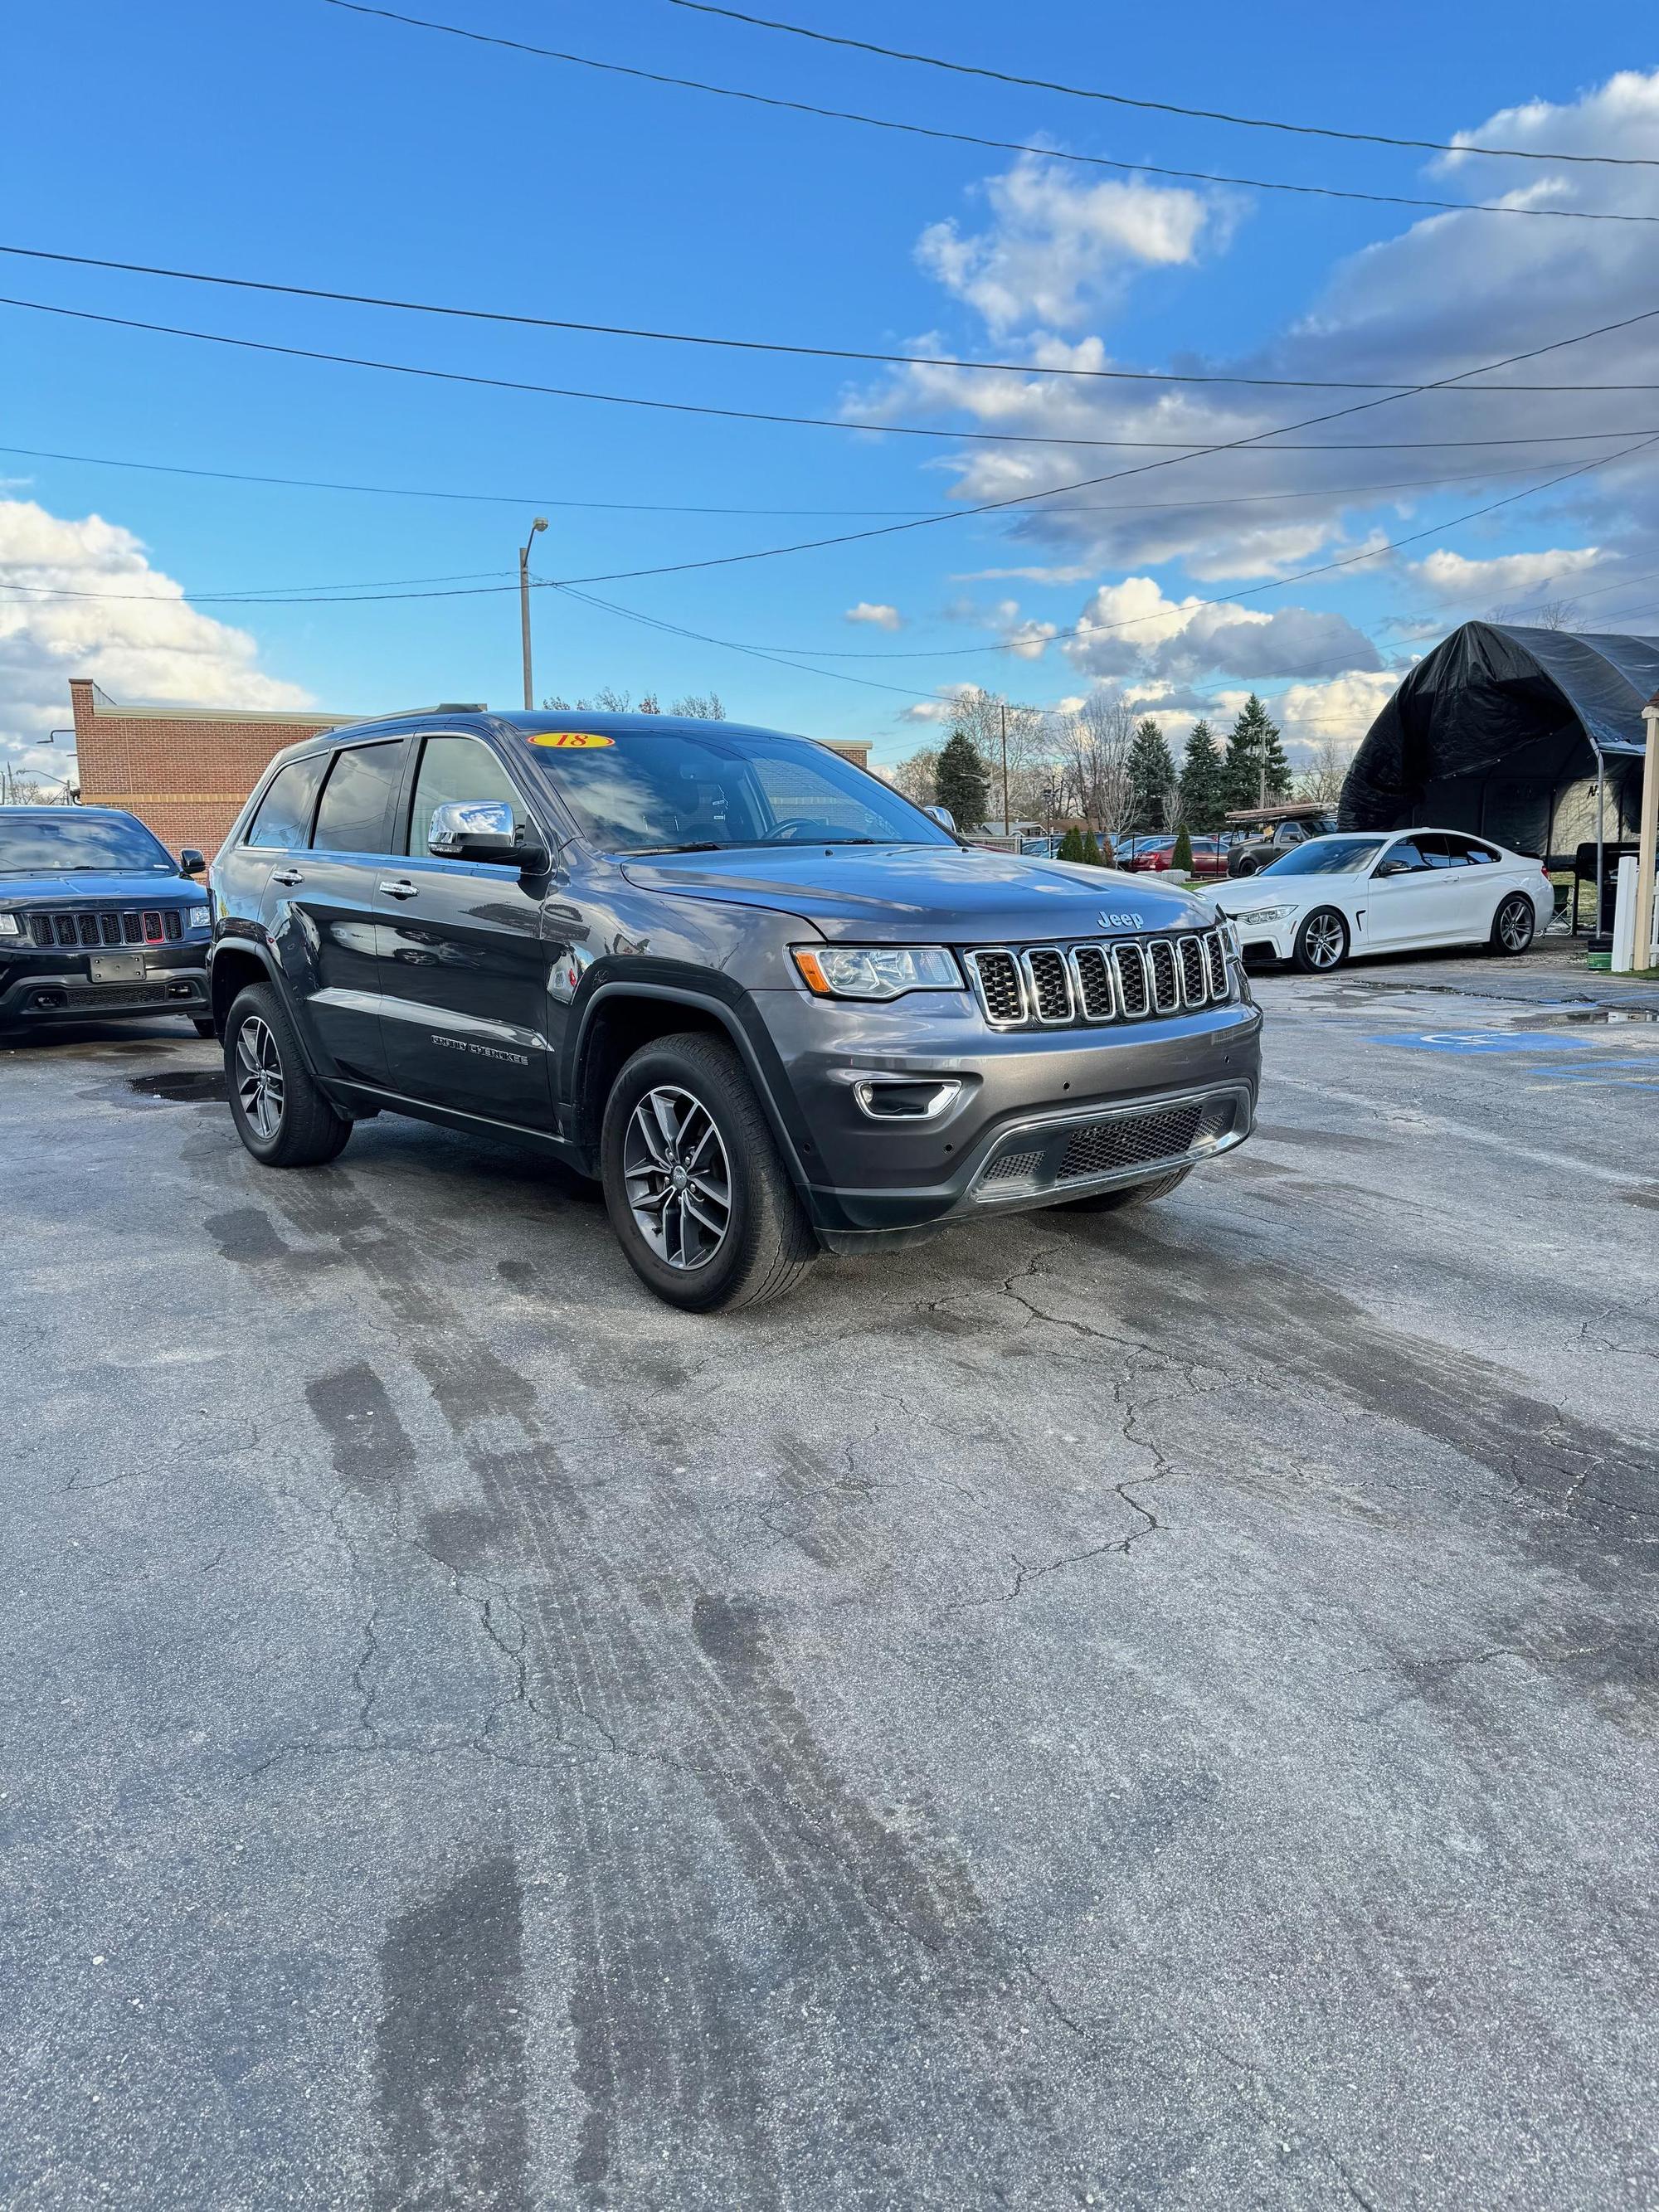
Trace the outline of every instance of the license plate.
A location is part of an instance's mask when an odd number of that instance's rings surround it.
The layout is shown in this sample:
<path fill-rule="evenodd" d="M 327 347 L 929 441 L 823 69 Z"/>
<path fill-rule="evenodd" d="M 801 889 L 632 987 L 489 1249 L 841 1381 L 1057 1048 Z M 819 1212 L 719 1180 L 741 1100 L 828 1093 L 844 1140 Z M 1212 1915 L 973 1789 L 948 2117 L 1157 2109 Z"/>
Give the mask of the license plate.
<path fill-rule="evenodd" d="M 146 958 L 141 952 L 91 956 L 89 962 L 90 978 L 94 983 L 128 983 L 143 981 L 146 974 Z"/>

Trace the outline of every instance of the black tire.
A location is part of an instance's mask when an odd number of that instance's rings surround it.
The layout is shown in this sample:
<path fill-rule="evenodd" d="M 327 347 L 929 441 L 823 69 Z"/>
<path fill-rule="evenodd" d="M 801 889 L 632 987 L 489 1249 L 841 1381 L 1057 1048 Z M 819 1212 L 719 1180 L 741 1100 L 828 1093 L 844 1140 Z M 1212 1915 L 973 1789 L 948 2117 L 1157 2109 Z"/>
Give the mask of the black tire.
<path fill-rule="evenodd" d="M 806 1276 L 818 1249 L 778 1152 L 763 1109 L 736 1052 L 724 1040 L 702 1032 L 672 1035 L 644 1046 L 624 1064 L 605 1103 L 600 1144 L 601 1177 L 607 1210 L 624 1255 L 643 1284 L 667 1304 L 691 1312 L 729 1311 L 784 1297 Z M 659 1224 L 653 1238 L 635 1210 Z"/>
<path fill-rule="evenodd" d="M 1333 908 L 1317 908 L 1306 916 L 1297 930 L 1293 952 L 1294 964 L 1301 972 L 1322 975 L 1333 972 L 1347 958 L 1350 945 L 1349 927 L 1340 913 Z"/>
<path fill-rule="evenodd" d="M 214 1037 L 216 1033 L 215 1021 L 210 1017 L 191 1017 L 192 1024 L 198 1036 L 204 1038 Z"/>
<path fill-rule="evenodd" d="M 224 1039 L 227 1093 L 237 1133 L 248 1152 L 264 1165 L 276 1168 L 314 1167 L 337 1158 L 350 1136 L 352 1124 L 334 1109 L 306 1067 L 291 1020 L 276 989 L 266 982 L 246 987 L 235 999 L 226 1018 Z M 262 1073 L 265 1079 L 262 1092 L 254 1090 L 251 1079 Z"/>
<path fill-rule="evenodd" d="M 1235 879 L 1252 876 L 1260 872 L 1261 862 L 1253 855 L 1247 854 L 1237 857 L 1236 860 L 1230 862 L 1229 872 Z"/>
<path fill-rule="evenodd" d="M 1159 1200 L 1179 1187 L 1191 1172 L 1190 1166 L 1184 1166 L 1157 1177 L 1137 1184 L 1108 1189 L 1064 1202 L 1052 1210 L 1085 1212 L 1115 1212 L 1143 1206 Z"/>
<path fill-rule="evenodd" d="M 1488 939 L 1489 948 L 1496 954 L 1516 957 L 1529 950 L 1536 932 L 1536 916 L 1532 900 L 1524 891 L 1512 891 L 1504 898 L 1495 914 Z"/>

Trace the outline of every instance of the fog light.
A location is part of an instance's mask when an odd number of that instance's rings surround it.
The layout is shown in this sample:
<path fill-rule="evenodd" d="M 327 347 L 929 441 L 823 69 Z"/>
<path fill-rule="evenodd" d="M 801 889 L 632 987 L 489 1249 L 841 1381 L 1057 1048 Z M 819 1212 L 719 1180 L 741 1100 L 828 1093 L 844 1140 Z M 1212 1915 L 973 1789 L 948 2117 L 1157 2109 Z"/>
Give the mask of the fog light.
<path fill-rule="evenodd" d="M 963 1087 L 957 1079 L 861 1081 L 854 1085 L 854 1097 L 862 1111 L 871 1118 L 884 1120 L 937 1121 L 957 1098 Z"/>

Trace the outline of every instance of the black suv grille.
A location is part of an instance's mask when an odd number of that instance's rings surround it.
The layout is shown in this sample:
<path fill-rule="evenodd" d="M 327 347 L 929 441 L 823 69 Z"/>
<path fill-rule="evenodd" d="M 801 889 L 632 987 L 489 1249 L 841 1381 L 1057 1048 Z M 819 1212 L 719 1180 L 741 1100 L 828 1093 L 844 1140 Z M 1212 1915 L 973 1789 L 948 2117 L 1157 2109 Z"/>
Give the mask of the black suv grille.
<path fill-rule="evenodd" d="M 180 940 L 183 933 L 182 915 L 177 908 L 125 910 L 110 908 L 39 911 L 29 915 L 30 933 L 36 947 L 95 948 L 100 946 L 156 945 Z"/>
<path fill-rule="evenodd" d="M 1001 1029 L 1090 1025 L 1159 1017 L 1228 1001 L 1231 988 L 1225 951 L 1219 932 L 1214 928 L 1175 935 L 1024 947 L 981 947 L 966 951 L 965 963 L 982 1012 L 992 1026 Z"/>

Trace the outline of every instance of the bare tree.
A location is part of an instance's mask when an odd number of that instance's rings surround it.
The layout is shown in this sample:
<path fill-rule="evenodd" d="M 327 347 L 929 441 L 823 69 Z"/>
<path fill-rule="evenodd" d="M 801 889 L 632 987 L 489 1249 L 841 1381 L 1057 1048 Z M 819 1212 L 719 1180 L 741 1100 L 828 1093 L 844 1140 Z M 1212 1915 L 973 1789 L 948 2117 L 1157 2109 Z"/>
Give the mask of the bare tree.
<path fill-rule="evenodd" d="M 76 795 L 68 782 L 54 781 L 26 769 L 20 770 L 5 764 L 0 766 L 0 803 L 32 806 L 75 804 Z"/>
<path fill-rule="evenodd" d="M 923 807 L 936 804 L 939 748 L 922 748 L 894 766 L 890 773 L 891 781 L 899 793 L 916 805 Z"/>
<path fill-rule="evenodd" d="M 1011 821 L 1042 819 L 1044 787 L 1055 779 L 1056 760 L 1048 716 L 1036 708 L 975 687 L 960 691 L 952 703 L 951 722 L 967 733 L 985 769 L 992 812 L 999 819 L 1004 816 L 1005 739 L 1007 786 L 1006 811 Z"/>
<path fill-rule="evenodd" d="M 1106 835 L 1115 846 L 1127 830 L 1133 813 L 1134 794 L 1127 765 L 1138 716 L 1122 694 L 1094 691 L 1073 712 L 1056 718 L 1056 751 L 1061 767 L 1066 804 L 1094 830 Z"/>
<path fill-rule="evenodd" d="M 1354 746 L 1328 734 L 1319 744 L 1308 764 L 1295 772 L 1292 787 L 1296 799 L 1305 802 L 1316 803 L 1334 811 L 1339 802 L 1352 757 Z"/>
<path fill-rule="evenodd" d="M 1495 623 L 1559 631 L 1571 630 L 1577 615 L 1577 603 L 1568 599 L 1559 599 L 1529 605 L 1517 602 L 1493 608 L 1486 619 Z"/>
<path fill-rule="evenodd" d="M 708 695 L 687 694 L 673 701 L 671 712 L 677 716 L 720 720 L 726 719 L 726 711 L 718 694 L 711 690 Z"/>

